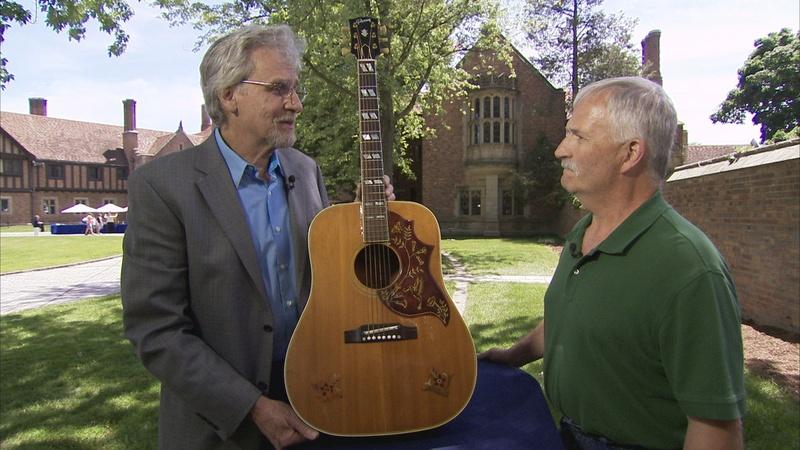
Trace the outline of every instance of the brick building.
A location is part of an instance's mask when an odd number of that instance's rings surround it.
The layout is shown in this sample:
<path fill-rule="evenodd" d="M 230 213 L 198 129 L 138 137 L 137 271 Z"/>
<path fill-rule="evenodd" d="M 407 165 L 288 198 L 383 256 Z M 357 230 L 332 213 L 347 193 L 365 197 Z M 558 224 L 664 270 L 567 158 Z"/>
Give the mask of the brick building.
<path fill-rule="evenodd" d="M 123 101 L 123 126 L 116 126 L 47 117 L 47 100 L 33 97 L 30 101 L 30 114 L 0 112 L 0 225 L 28 224 L 34 214 L 39 214 L 46 223 L 77 221 L 76 215 L 59 213 L 65 208 L 80 203 L 95 207 L 108 203 L 125 206 L 127 202 L 127 175 L 137 166 L 159 156 L 191 146 L 202 141 L 210 132 L 210 122 L 203 113 L 203 131 L 194 135 L 187 134 L 180 124 L 176 132 L 136 129 L 136 101 L 128 99 Z"/>
<path fill-rule="evenodd" d="M 420 143 L 417 153 L 421 159 L 417 174 L 421 197 L 416 199 L 427 206 L 437 217 L 443 234 L 497 236 L 550 231 L 549 222 L 555 218 L 538 216 L 535 205 L 539 199 L 535 197 L 527 198 L 513 182 L 528 153 L 544 138 L 554 148 L 563 139 L 566 119 L 564 90 L 555 88 L 511 43 L 503 42 L 510 47 L 511 68 L 492 54 L 475 50 L 469 52 L 459 64 L 473 76 L 473 83 L 479 87 L 469 93 L 465 99 L 453 100 L 445 104 L 443 113 L 426 119 L 427 125 L 436 130 L 436 136 Z"/>

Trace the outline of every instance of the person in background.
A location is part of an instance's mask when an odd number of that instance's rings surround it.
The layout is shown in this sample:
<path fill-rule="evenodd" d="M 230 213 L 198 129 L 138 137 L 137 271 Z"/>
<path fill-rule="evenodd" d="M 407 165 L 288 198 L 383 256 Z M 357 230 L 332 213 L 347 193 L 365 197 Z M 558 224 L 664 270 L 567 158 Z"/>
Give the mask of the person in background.
<path fill-rule="evenodd" d="M 238 29 L 211 44 L 200 65 L 201 83 L 207 109 L 216 127 L 210 137 L 199 146 L 159 158 L 137 169 L 130 175 L 128 225 L 124 240 L 121 284 L 124 330 L 145 367 L 161 381 L 158 447 L 165 449 L 282 448 L 315 438 L 319 434 L 300 420 L 288 403 L 283 378 L 283 363 L 290 337 L 309 295 L 311 274 L 307 245 L 308 227 L 317 213 L 329 204 L 320 168 L 312 158 L 293 148 L 297 115 L 303 110 L 299 74 L 303 44 L 288 26 L 253 26 Z M 384 180 L 387 199 L 395 199 L 387 176 Z"/>
<path fill-rule="evenodd" d="M 116 225 L 118 214 L 116 213 L 109 213 L 107 217 L 108 229 L 110 233 L 114 233 L 116 230 Z"/>
<path fill-rule="evenodd" d="M 95 233 L 99 234 L 99 233 L 103 232 L 105 224 L 104 215 L 102 214 L 98 214 L 95 220 Z"/>
<path fill-rule="evenodd" d="M 577 94 L 564 139 L 554 153 L 563 168 L 561 183 L 590 213 L 580 220 L 566 238 L 558 266 L 546 294 L 544 320 L 509 349 L 490 349 L 478 357 L 516 366 L 544 357 L 544 389 L 554 408 L 564 416 L 561 422 L 562 436 L 568 449 L 648 448 L 743 449 L 742 419 L 745 407 L 740 309 L 732 277 L 720 253 L 701 231 L 677 213 L 660 194 L 676 133 L 677 119 L 672 103 L 660 86 L 642 78 L 628 77 L 602 80 L 584 88 Z"/>
<path fill-rule="evenodd" d="M 84 235 L 95 235 L 95 228 L 96 220 L 94 216 L 90 213 L 89 213 L 80 220 L 86 225 Z"/>
<path fill-rule="evenodd" d="M 32 227 L 37 228 L 42 232 L 46 231 L 45 230 L 45 226 L 44 222 L 42 222 L 40 217 L 37 213 L 37 215 L 34 215 L 32 222 Z"/>

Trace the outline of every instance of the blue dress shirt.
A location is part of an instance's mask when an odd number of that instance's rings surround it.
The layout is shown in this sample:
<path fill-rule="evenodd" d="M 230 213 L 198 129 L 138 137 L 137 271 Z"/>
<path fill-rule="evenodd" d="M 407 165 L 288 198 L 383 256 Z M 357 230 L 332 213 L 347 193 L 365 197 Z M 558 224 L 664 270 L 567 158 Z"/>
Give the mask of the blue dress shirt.
<path fill-rule="evenodd" d="M 261 273 L 273 315 L 274 342 L 273 347 L 273 360 L 278 361 L 284 360 L 289 341 L 298 321 L 299 313 L 297 302 L 296 274 L 294 256 L 291 246 L 287 196 L 284 176 L 277 153 L 273 152 L 268 163 L 268 180 L 262 179 L 254 166 L 242 158 L 225 143 L 217 128 L 214 132 L 216 141 L 229 170 L 243 208 L 246 213 L 257 256 L 261 266 Z"/>

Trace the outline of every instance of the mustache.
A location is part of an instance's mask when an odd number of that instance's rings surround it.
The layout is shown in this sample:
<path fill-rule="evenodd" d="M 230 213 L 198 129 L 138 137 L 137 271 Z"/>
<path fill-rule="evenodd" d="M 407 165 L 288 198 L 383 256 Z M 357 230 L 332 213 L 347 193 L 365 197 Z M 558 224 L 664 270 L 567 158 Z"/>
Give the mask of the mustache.
<path fill-rule="evenodd" d="M 578 168 L 577 164 L 573 161 L 569 159 L 562 159 L 560 162 L 562 168 L 568 170 L 575 172 L 578 172 Z"/>

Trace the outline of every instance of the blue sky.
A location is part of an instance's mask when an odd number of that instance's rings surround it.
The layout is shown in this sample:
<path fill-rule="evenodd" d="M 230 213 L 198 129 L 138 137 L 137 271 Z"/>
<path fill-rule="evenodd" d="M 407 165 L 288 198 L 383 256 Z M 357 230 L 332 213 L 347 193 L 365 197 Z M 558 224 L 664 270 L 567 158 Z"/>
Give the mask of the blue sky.
<path fill-rule="evenodd" d="M 127 51 L 120 57 L 108 57 L 106 49 L 112 38 L 97 30 L 97 23 L 89 23 L 86 40 L 75 42 L 45 27 L 42 15 L 33 23 L 8 29 L 1 49 L 2 56 L 9 59 L 9 69 L 16 77 L 0 95 L 0 110 L 24 113 L 29 112 L 28 97 L 42 97 L 48 100 L 48 116 L 118 125 L 122 125 L 122 100 L 131 98 L 137 101 L 137 127 L 171 131 L 182 121 L 185 131 L 199 132 L 201 96 L 198 69 L 204 47 L 198 52 L 193 51 L 197 34 L 191 27 L 171 28 L 157 16 L 158 12 L 142 3 L 132 2 L 136 15 L 124 26 L 131 36 Z M 605 0 L 603 9 L 640 19 L 632 37 L 637 43 L 651 30 L 661 30 L 661 70 L 665 88 L 672 98 L 681 121 L 685 123 L 691 143 L 714 144 L 744 144 L 759 136 L 758 128 L 750 124 L 740 125 L 712 124 L 708 118 L 737 83 L 737 70 L 753 50 L 753 40 L 786 26 L 797 32 L 800 19 L 800 3 L 796 0 L 679 0 L 667 1 L 645 0 Z M 33 10 L 34 0 L 21 0 L 24 5 Z M 509 32 L 512 41 L 518 40 L 513 25 Z"/>

